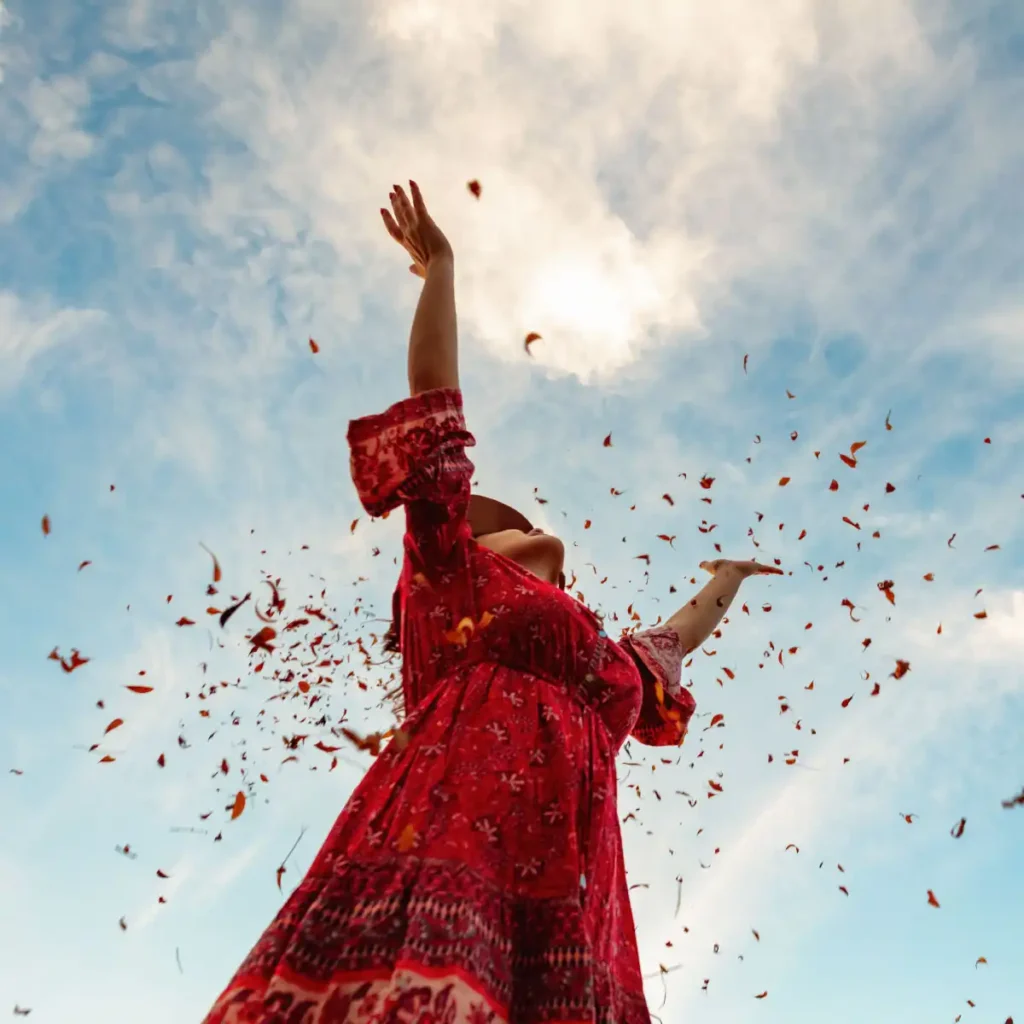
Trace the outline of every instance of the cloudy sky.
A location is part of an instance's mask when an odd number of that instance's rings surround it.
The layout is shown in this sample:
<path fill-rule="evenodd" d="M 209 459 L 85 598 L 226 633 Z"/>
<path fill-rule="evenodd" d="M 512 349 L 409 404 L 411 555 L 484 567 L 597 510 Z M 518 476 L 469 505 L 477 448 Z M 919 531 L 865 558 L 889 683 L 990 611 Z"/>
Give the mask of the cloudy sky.
<path fill-rule="evenodd" d="M 1024 530 L 1024 191 L 1024 8 L 1010 0 L 719 0 L 466 0 L 258 0 L 1 0 L 0 5 L 0 644 L 0 1007 L 29 1008 L 38 1022 L 198 1021 L 312 859 L 370 756 L 344 747 L 336 763 L 313 747 L 342 716 L 363 731 L 389 725 L 379 694 L 390 669 L 366 666 L 354 642 L 380 631 L 395 577 L 400 521 L 368 522 L 348 479 L 347 422 L 404 396 L 407 331 L 418 288 L 377 214 L 393 183 L 416 177 L 456 250 L 463 384 L 480 490 L 518 505 L 564 537 L 582 600 L 625 623 L 630 605 L 651 624 L 687 599 L 708 556 L 778 558 L 787 576 L 748 581 L 724 631 L 686 667 L 700 714 L 682 751 L 623 750 L 619 804 L 649 1003 L 664 1022 L 881 1022 L 1024 1019 L 1021 847 L 1024 809 L 1001 806 L 1024 786 Z M 250 601 L 222 631 L 208 611 L 250 591 L 266 607 L 265 573 L 278 578 L 290 610 L 310 601 L 334 610 L 334 678 L 315 712 L 253 666 L 244 637 L 259 626 Z M 55 648 L 90 659 L 70 674 L 46 656 Z M 211 598 L 211 557 L 215 551 L 224 575 Z M 250 796 L 236 821 L 229 811 L 236 790 Z M 283 738 L 309 733 L 291 761 Z M 300 835 L 278 891 L 274 873 Z"/>

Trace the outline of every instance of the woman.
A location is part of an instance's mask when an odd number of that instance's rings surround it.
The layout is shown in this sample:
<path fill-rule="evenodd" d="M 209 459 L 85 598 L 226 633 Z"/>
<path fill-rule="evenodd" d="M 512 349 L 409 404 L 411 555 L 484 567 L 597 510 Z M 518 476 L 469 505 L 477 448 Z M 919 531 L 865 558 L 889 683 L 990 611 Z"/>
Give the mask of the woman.
<path fill-rule="evenodd" d="M 715 578 L 663 626 L 611 641 L 596 615 L 564 592 L 563 545 L 505 504 L 469 494 L 472 472 L 458 376 L 453 253 L 412 181 L 410 198 L 396 185 L 384 225 L 414 260 L 409 270 L 425 280 L 411 331 L 408 364 L 411 397 L 349 425 L 352 476 L 362 503 L 372 516 L 405 506 L 404 563 L 394 601 L 394 637 L 402 654 L 402 694 L 408 717 L 353 793 L 307 873 L 206 1018 L 207 1024 L 533 1024 L 639 1024 L 649 1022 L 626 884 L 616 806 L 615 754 L 628 736 L 650 745 L 681 745 L 695 702 L 680 684 L 681 660 L 716 628 L 746 575 L 777 571 L 751 562 L 718 561 L 702 565 Z"/>

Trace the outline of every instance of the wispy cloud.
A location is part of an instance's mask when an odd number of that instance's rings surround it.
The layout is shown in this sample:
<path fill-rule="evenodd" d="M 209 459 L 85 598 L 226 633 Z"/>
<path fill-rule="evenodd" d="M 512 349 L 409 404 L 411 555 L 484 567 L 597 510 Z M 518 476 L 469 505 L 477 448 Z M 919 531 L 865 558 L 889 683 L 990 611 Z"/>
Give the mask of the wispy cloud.
<path fill-rule="evenodd" d="M 1011 918 L 1016 818 L 997 804 L 1014 787 L 1021 703 L 1020 369 L 1021 75 L 1010 46 L 1020 17 L 997 1 L 970 18 L 954 3 L 785 1 L 774 5 L 490 0 L 453 10 L 441 2 L 222 4 L 121 0 L 102 9 L 9 2 L 0 18 L 0 336 L 0 474 L 11 494 L 0 510 L 4 741 L 13 849 L 5 853 L 18 951 L 0 981 L 42 1019 L 196 1019 L 280 905 L 273 872 L 301 827 L 309 830 L 283 884 L 295 884 L 361 772 L 365 757 L 280 764 L 268 688 L 248 675 L 241 618 L 225 632 L 172 625 L 183 612 L 206 623 L 207 542 L 225 565 L 225 592 L 258 588 L 261 570 L 281 574 L 294 604 L 323 589 L 348 616 L 387 615 L 401 522 L 368 523 L 347 481 L 346 422 L 404 394 L 404 348 L 417 289 L 376 213 L 392 182 L 415 176 L 456 246 L 463 378 L 481 490 L 520 504 L 564 536 L 587 601 L 621 617 L 631 602 L 651 622 L 689 597 L 700 559 L 718 554 L 780 559 L 793 576 L 748 584 L 723 633 L 687 669 L 703 715 L 725 713 L 726 729 L 692 735 L 675 764 L 633 745 L 619 795 L 631 883 L 645 971 L 673 963 L 662 1020 L 910 1020 L 957 1012 L 965 990 L 988 1012 L 1013 1013 L 1010 965 L 1024 956 Z M 378 697 L 337 676 L 331 710 L 368 729 L 387 720 Z M 272 766 L 263 794 L 233 823 L 225 813 L 245 753 Z M 44 657 L 54 643 L 77 644 L 94 660 L 69 678 Z M 225 679 L 224 721 L 197 717 L 199 685 Z M 116 713 L 126 725 L 103 740 L 119 760 L 100 767 L 85 751 Z M 35 962 L 65 964 L 66 1005 Z M 942 910 L 921 906 L 922 888 L 941 887 Z M 837 454 L 866 439 L 855 470 Z M 704 783 L 721 772 L 725 793 L 709 801 Z M 142 668 L 155 693 L 127 695 Z M 964 814 L 971 830 L 957 842 L 947 829 Z M 903 680 L 889 678 L 898 656 L 914 666 Z M 981 946 L 993 970 L 970 973 Z M 895 580 L 895 606 L 876 586 Z M 111 852 L 129 841 L 139 861 Z"/>
<path fill-rule="evenodd" d="M 0 389 L 13 391 L 23 379 L 32 361 L 61 344 L 85 337 L 106 318 L 102 311 L 67 308 L 54 308 L 48 298 L 26 301 L 11 291 L 0 291 Z"/>

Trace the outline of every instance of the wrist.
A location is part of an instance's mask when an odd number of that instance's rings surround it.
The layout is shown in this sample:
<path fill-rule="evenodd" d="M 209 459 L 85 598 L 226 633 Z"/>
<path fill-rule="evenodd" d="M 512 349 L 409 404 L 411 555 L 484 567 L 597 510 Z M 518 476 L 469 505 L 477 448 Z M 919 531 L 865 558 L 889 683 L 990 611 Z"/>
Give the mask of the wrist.
<path fill-rule="evenodd" d="M 439 270 L 443 272 L 450 271 L 454 265 L 454 254 L 450 248 L 444 251 L 436 253 L 430 255 L 427 265 L 426 270 L 428 274 L 435 270 Z"/>

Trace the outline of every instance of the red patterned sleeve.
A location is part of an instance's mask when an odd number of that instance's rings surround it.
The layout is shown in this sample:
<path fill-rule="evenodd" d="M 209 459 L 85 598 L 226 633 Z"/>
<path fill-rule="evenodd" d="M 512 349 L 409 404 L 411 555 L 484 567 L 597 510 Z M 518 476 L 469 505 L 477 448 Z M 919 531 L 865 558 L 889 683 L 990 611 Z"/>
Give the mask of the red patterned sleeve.
<path fill-rule="evenodd" d="M 461 392 L 457 389 L 433 389 L 395 403 L 384 412 L 350 421 L 348 432 L 351 474 L 361 503 L 371 516 L 379 516 L 403 504 L 407 510 L 408 538 L 425 563 L 446 558 L 457 541 L 465 521 L 474 467 L 464 450 L 476 443 L 465 422 Z"/>
<path fill-rule="evenodd" d="M 621 643 L 630 653 L 640 669 L 643 685 L 643 698 L 640 713 L 631 735 L 644 744 L 654 746 L 681 745 L 685 738 L 689 722 L 697 704 L 691 693 L 681 685 L 681 674 L 684 651 L 678 635 L 673 628 L 664 625 L 624 637 Z"/>

